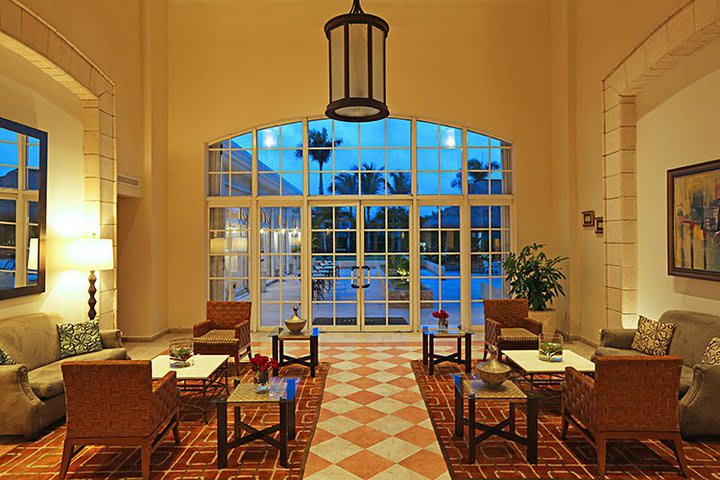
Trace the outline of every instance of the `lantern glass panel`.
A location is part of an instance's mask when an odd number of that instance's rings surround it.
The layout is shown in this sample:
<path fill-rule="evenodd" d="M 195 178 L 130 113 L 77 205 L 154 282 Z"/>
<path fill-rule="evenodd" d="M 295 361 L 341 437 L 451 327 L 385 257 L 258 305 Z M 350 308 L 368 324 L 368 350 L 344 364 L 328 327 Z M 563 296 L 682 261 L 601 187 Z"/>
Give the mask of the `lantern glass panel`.
<path fill-rule="evenodd" d="M 344 28 L 341 26 L 332 30 L 330 34 L 331 62 L 331 98 L 333 102 L 344 97 L 344 78 L 345 64 L 344 49 L 345 45 Z"/>
<path fill-rule="evenodd" d="M 349 24 L 349 36 L 350 92 L 350 97 L 359 98 L 368 98 L 369 92 L 368 69 L 368 28 L 367 24 Z"/>
<path fill-rule="evenodd" d="M 385 83 L 384 79 L 385 57 L 385 37 L 383 31 L 375 27 L 371 27 L 372 35 L 372 42 L 373 80 L 373 98 L 384 103 L 385 101 Z"/>

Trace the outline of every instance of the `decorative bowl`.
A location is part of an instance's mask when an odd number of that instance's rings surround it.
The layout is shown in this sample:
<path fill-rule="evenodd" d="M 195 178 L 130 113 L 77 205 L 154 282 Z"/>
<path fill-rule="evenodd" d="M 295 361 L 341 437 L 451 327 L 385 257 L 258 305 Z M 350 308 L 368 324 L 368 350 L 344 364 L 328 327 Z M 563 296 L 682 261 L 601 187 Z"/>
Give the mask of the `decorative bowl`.
<path fill-rule="evenodd" d="M 298 312 L 298 307 L 293 307 L 293 313 L 292 317 L 286 320 L 285 321 L 286 328 L 292 333 L 300 333 L 306 327 L 307 321 L 299 317 Z"/>
<path fill-rule="evenodd" d="M 509 366 L 502 363 L 493 357 L 488 361 L 482 364 L 478 364 L 475 369 L 476 376 L 486 384 L 491 387 L 497 387 L 503 384 L 509 377 L 511 370 Z"/>

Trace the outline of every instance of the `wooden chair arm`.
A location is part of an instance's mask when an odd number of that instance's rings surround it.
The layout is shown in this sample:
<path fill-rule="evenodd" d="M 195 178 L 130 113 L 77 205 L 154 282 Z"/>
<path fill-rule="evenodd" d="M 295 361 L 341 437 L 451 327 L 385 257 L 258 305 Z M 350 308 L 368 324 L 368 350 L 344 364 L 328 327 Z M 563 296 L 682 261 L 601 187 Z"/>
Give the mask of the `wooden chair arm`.
<path fill-rule="evenodd" d="M 567 367 L 565 371 L 565 383 L 563 387 L 562 398 L 563 408 L 567 410 L 574 415 L 574 417 L 588 427 L 595 427 L 596 404 L 595 397 L 595 383 L 593 378 L 587 375 L 581 373 L 573 367 Z"/>
<path fill-rule="evenodd" d="M 543 330 L 543 324 L 537 320 L 527 317 L 522 319 L 522 323 L 524 324 L 522 328 L 526 329 L 537 335 L 541 334 Z"/>
<path fill-rule="evenodd" d="M 500 323 L 490 318 L 485 317 L 485 340 L 488 344 L 497 345 L 497 340 L 500 335 L 502 327 Z"/>
<path fill-rule="evenodd" d="M 205 320 L 193 325 L 193 337 L 196 338 L 200 337 L 206 334 L 211 330 L 214 329 L 214 323 L 208 320 Z"/>
<path fill-rule="evenodd" d="M 177 385 L 176 372 L 169 372 L 159 380 L 153 382 L 152 394 L 151 418 L 152 426 L 155 427 L 174 409 L 179 406 L 179 392 Z"/>
<path fill-rule="evenodd" d="M 235 337 L 239 340 L 239 344 L 240 348 L 246 347 L 250 345 L 251 341 L 250 328 L 250 321 L 245 321 L 240 323 L 235 326 Z"/>

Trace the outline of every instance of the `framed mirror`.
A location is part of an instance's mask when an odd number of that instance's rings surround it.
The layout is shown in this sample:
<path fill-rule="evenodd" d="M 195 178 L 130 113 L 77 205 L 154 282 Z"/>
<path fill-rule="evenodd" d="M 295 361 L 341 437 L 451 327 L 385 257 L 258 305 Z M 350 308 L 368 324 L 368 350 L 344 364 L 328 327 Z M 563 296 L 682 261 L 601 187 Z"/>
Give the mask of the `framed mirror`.
<path fill-rule="evenodd" d="M 0 299 L 5 299 L 45 292 L 45 246 L 47 183 L 47 133 L 0 117 Z"/>

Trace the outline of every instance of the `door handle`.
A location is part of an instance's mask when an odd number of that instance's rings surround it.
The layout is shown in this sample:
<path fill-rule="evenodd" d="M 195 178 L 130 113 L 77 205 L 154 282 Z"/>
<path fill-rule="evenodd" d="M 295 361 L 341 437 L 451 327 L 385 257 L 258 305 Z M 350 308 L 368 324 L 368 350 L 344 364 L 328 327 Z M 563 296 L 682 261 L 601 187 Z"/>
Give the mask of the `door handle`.
<path fill-rule="evenodd" d="M 361 287 L 365 289 L 369 287 L 370 285 L 369 277 L 370 267 L 366 265 L 361 266 L 362 270 L 366 270 L 368 273 L 368 279 L 369 280 L 365 281 L 364 273 L 363 276 L 363 284 Z"/>
<path fill-rule="evenodd" d="M 351 282 L 351 287 L 355 289 L 361 288 L 357 281 L 359 273 L 354 273 L 361 268 L 360 267 L 356 265 L 355 265 L 350 268 Z"/>

